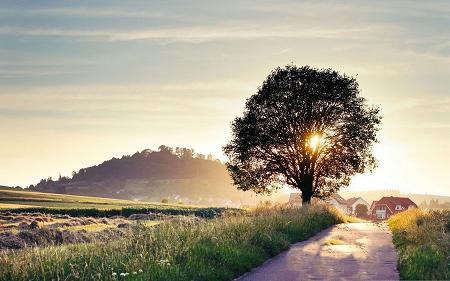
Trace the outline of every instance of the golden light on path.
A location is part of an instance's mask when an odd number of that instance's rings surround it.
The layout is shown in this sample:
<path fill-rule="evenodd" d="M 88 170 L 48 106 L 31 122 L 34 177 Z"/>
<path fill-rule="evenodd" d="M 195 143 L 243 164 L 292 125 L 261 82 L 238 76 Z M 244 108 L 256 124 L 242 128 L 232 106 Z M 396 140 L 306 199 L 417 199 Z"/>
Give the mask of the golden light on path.
<path fill-rule="evenodd" d="M 321 142 L 321 136 L 317 135 L 313 135 L 309 140 L 309 145 L 314 152 L 317 149 Z"/>

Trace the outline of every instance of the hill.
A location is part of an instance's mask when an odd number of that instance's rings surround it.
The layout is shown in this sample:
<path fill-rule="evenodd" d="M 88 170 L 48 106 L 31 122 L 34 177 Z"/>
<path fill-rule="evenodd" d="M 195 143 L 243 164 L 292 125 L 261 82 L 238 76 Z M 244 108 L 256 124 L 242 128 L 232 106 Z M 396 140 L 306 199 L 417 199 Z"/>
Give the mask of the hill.
<path fill-rule="evenodd" d="M 98 165 L 85 168 L 73 173 L 72 178 L 60 177 L 57 181 L 50 178 L 41 180 L 38 184 L 30 186 L 30 190 L 34 191 L 102 197 L 131 200 L 158 201 L 166 199 L 170 202 L 181 202 L 191 204 L 218 205 L 238 205 L 256 200 L 252 194 L 239 191 L 233 186 L 225 166 L 220 161 L 194 153 L 192 149 L 180 148 L 173 149 L 166 146 L 160 146 L 158 152 L 147 149 L 130 156 L 126 155 L 120 158 L 113 158 Z"/>

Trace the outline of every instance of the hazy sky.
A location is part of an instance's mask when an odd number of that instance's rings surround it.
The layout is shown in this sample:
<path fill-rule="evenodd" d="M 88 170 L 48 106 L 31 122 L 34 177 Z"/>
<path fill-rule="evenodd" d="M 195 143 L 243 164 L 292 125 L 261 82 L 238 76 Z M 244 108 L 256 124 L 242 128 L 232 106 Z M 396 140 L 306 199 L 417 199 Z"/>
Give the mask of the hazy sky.
<path fill-rule="evenodd" d="M 380 188 L 396 188 L 403 192 L 450 194 L 450 2 L 443 1 L 288 1 L 10 1 L 2 0 L 0 8 L 0 185 L 28 185 L 48 176 L 69 175 L 72 170 L 99 163 L 114 156 L 133 153 L 144 148 L 156 148 L 161 144 L 191 147 L 202 153 L 212 152 L 221 157 L 221 148 L 229 138 L 231 120 L 242 111 L 245 99 L 253 94 L 272 68 L 290 63 L 333 68 L 351 75 L 357 75 L 363 95 L 370 103 L 380 105 L 384 117 L 380 143 L 375 149 L 381 165 L 375 174 L 356 177 L 351 186 L 353 190 Z"/>

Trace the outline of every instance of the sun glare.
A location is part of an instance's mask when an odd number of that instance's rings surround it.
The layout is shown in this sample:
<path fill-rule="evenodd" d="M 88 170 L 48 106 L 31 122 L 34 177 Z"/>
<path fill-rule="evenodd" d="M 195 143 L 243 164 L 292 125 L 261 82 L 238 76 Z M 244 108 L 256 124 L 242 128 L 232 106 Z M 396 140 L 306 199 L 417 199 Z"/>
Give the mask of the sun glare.
<path fill-rule="evenodd" d="M 313 135 L 309 140 L 309 144 L 310 148 L 314 151 L 317 149 L 321 142 L 321 136 L 317 135 Z"/>

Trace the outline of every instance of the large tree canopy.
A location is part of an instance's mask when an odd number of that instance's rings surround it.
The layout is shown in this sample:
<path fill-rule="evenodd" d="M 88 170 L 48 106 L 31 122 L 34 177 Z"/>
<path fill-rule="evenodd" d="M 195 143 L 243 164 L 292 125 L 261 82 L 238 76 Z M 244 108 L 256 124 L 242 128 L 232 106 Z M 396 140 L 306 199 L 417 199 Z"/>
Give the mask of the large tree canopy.
<path fill-rule="evenodd" d="M 354 78 L 330 69 L 316 69 L 308 66 L 300 67 L 289 65 L 283 68 L 278 68 L 271 72 L 257 92 L 247 100 L 243 117 L 236 118 L 232 124 L 232 140 L 223 149 L 229 160 L 227 167 L 236 185 L 243 190 L 252 190 L 258 193 L 266 193 L 286 185 L 302 190 L 303 203 L 309 203 L 312 197 L 325 197 L 349 184 L 351 175 L 374 169 L 377 164 L 372 152 L 372 146 L 377 140 L 376 136 L 381 122 L 378 107 L 367 106 L 365 99 L 360 96 L 358 83 Z"/>

